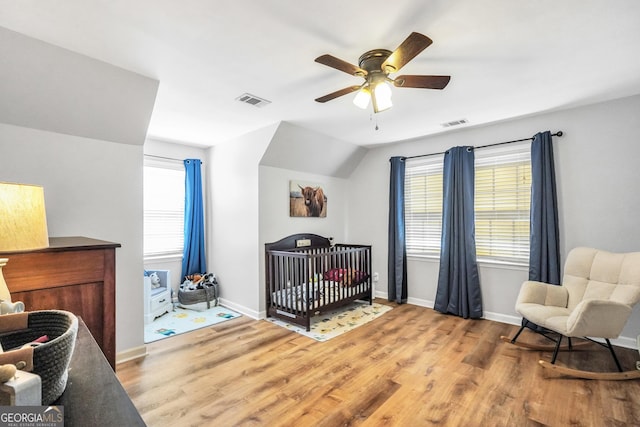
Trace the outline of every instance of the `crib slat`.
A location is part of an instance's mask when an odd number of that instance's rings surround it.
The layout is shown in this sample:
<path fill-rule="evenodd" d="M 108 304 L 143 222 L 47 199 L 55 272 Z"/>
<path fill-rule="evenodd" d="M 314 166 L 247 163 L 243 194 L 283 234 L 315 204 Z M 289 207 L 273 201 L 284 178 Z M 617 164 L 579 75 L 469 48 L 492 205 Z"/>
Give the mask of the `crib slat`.
<path fill-rule="evenodd" d="M 265 273 L 267 312 L 268 316 L 275 316 L 309 328 L 311 318 L 314 314 L 338 307 L 356 299 L 367 299 L 371 302 L 373 296 L 371 267 L 371 247 L 363 245 L 351 245 L 319 246 L 307 248 L 288 248 L 268 249 L 271 244 L 266 244 Z M 339 269 L 344 275 L 342 283 L 338 277 L 330 277 L 324 274 L 334 269 Z M 353 281 L 364 276 L 364 280 Z M 296 241 L 290 236 L 291 241 Z"/>

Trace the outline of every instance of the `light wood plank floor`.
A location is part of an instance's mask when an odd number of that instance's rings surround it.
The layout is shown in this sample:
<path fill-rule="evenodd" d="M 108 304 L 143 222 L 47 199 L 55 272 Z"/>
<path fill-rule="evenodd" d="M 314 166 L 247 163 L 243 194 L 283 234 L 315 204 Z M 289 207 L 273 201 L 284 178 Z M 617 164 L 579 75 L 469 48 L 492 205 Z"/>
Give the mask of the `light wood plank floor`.
<path fill-rule="evenodd" d="M 152 343 L 147 357 L 117 365 L 117 374 L 147 424 L 152 427 L 170 426 L 346 426 L 640 426 L 640 381 L 596 381 L 569 379 L 545 379 L 536 361 L 540 358 L 550 358 L 550 354 L 522 349 L 500 341 L 499 335 L 512 335 L 518 327 L 485 320 L 466 320 L 417 306 L 389 304 L 395 308 L 369 324 L 324 343 L 317 342 L 269 323 L 242 317 L 211 327 Z M 607 349 L 590 344 L 575 351 L 560 353 L 557 362 L 583 369 L 615 370 Z M 624 369 L 633 369 L 639 356 L 636 350 L 617 349 Z M 521 339 L 531 341 L 539 339 L 534 333 L 524 332 Z"/>

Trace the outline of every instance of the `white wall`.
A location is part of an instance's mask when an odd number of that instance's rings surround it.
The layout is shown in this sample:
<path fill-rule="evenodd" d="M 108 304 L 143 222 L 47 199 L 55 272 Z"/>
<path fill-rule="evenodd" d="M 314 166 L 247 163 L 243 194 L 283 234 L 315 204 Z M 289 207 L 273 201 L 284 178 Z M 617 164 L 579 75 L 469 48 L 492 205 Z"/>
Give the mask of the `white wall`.
<path fill-rule="evenodd" d="M 208 181 L 208 196 L 211 207 L 207 214 L 209 225 L 208 231 L 209 239 L 208 268 L 219 277 L 221 303 L 255 318 L 259 317 L 259 293 L 260 273 L 259 268 L 261 255 L 259 237 L 259 163 L 277 128 L 276 124 L 213 147 L 209 150 L 206 166 Z"/>
<path fill-rule="evenodd" d="M 464 129 L 444 134 L 372 149 L 367 154 L 349 180 L 348 240 L 353 242 L 373 244 L 373 270 L 380 272 L 380 281 L 375 289 L 385 295 L 387 291 L 387 239 L 388 215 L 389 157 L 400 155 L 409 156 L 441 151 L 456 145 L 482 145 L 528 137 L 545 130 L 563 131 L 565 136 L 554 139 L 554 146 L 559 202 L 561 249 L 563 256 L 573 247 L 580 245 L 591 246 L 615 252 L 640 251 L 640 229 L 635 218 L 640 210 L 640 192 L 633 190 L 638 178 L 640 121 L 636 119 L 640 106 L 640 95 L 609 102 L 505 122 L 483 127 Z M 495 267 L 484 264 L 480 266 L 481 285 L 486 317 L 517 323 L 520 319 L 513 308 L 521 283 L 529 274 L 525 269 Z M 431 306 L 435 298 L 438 270 L 437 262 L 410 259 L 408 266 L 408 285 L 410 302 Z M 633 346 L 640 327 L 640 310 L 637 306 L 618 344 Z"/>
<path fill-rule="evenodd" d="M 347 227 L 347 178 L 368 150 L 286 122 L 281 122 L 274 134 L 260 162 L 259 177 L 259 238 L 261 255 L 260 259 L 259 305 L 261 317 L 265 314 L 264 287 L 265 282 L 264 271 L 264 244 L 276 241 L 292 234 L 301 233 L 311 233 L 334 238 L 334 243 L 346 243 Z M 323 218 L 289 217 L 289 180 L 295 180 L 320 184 L 327 198 L 327 216 Z"/>
<path fill-rule="evenodd" d="M 274 135 L 260 162 L 260 165 L 299 171 L 312 174 L 342 178 L 347 178 L 366 153 L 367 149 L 353 144 L 338 140 L 332 137 L 286 122 L 281 122 Z"/>
<path fill-rule="evenodd" d="M 120 243 L 123 247 L 116 249 L 116 352 L 138 347 L 143 344 L 142 279 L 142 146 L 112 143 L 9 125 L 0 124 L 0 181 L 18 182 L 42 185 L 44 189 L 49 235 L 53 237 L 70 236 L 82 236 Z"/>
<path fill-rule="evenodd" d="M 259 217 L 260 231 L 260 241 L 264 243 L 274 242 L 294 233 L 312 233 L 327 237 L 333 237 L 335 243 L 344 243 L 347 229 L 347 206 L 346 202 L 347 192 L 347 180 L 333 177 L 306 173 L 294 170 L 260 166 L 260 193 L 260 213 Z M 302 181 L 318 184 L 322 187 L 327 199 L 327 214 L 326 218 L 314 217 L 290 217 L 289 204 L 289 190 L 290 180 Z"/>
<path fill-rule="evenodd" d="M 0 70 L 0 122 L 25 127 L 101 140 L 139 145 L 144 141 L 151 115 L 159 82 L 155 80 L 112 65 L 41 41 L 7 29 L 0 27 L 0 56 L 2 63 Z"/>
<path fill-rule="evenodd" d="M 218 275 L 220 282 L 221 302 L 255 318 L 264 317 L 264 244 L 297 233 L 308 232 L 334 238 L 336 242 L 344 242 L 347 229 L 347 182 L 345 178 L 368 150 L 351 144 L 341 143 L 328 137 L 288 123 L 279 123 L 217 146 L 210 148 L 208 163 L 210 210 L 207 216 L 211 224 L 209 234 L 211 251 L 209 256 L 211 271 Z M 290 218 L 289 213 L 289 183 L 292 179 L 322 184 L 328 199 L 327 218 Z"/>
<path fill-rule="evenodd" d="M 260 299 L 259 304 L 261 317 L 266 308 L 264 298 L 265 285 L 264 244 L 276 241 L 292 234 L 301 233 L 311 233 L 320 235 L 324 237 L 333 237 L 335 243 L 345 243 L 347 224 L 347 183 L 346 179 L 307 173 L 288 169 L 260 166 L 259 175 L 259 226 L 260 234 L 259 238 L 261 254 L 260 258 L 260 285 L 259 289 Z M 289 180 L 303 181 L 321 185 L 327 198 L 327 214 L 326 218 L 294 217 L 289 216 Z"/>

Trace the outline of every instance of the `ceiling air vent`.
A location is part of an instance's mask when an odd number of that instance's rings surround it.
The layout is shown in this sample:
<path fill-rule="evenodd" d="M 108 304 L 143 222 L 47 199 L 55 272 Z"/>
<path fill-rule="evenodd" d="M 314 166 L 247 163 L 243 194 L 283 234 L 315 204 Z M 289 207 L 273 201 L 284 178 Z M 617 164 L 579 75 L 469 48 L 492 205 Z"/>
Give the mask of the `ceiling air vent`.
<path fill-rule="evenodd" d="M 257 107 L 261 107 L 271 103 L 271 101 L 257 97 L 257 96 L 249 94 L 250 93 L 245 93 L 235 99 L 239 101 Z"/>
<path fill-rule="evenodd" d="M 468 123 L 468 120 L 466 119 L 461 119 L 459 120 L 453 121 L 445 123 L 442 123 L 441 126 L 446 128 L 450 127 L 457 126 Z"/>

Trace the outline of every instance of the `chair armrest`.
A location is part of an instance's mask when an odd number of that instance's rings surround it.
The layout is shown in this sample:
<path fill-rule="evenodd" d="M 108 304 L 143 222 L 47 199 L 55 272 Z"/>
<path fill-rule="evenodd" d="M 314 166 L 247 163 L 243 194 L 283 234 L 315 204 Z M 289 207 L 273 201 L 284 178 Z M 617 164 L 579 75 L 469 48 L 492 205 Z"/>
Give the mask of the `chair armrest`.
<path fill-rule="evenodd" d="M 522 285 L 517 300 L 516 305 L 530 303 L 548 306 L 567 307 L 568 301 L 568 292 L 566 288 L 562 286 L 555 285 L 534 281 L 525 281 Z"/>
<path fill-rule="evenodd" d="M 582 300 L 574 309 L 567 320 L 567 335 L 577 337 L 612 338 L 617 338 L 622 331 L 633 309 L 629 305 L 615 301 L 601 300 Z"/>

